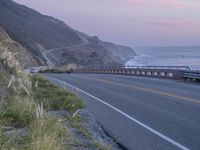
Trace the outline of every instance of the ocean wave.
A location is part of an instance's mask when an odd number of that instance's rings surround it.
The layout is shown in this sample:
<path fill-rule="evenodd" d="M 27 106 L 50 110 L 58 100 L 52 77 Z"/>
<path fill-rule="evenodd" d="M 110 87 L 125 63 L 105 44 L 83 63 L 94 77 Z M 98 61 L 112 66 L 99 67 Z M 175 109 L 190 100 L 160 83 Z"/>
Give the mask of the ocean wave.
<path fill-rule="evenodd" d="M 153 60 L 153 57 L 152 56 L 144 55 L 140 54 L 142 55 L 138 55 L 133 58 L 129 59 L 126 63 L 125 66 L 142 66 L 149 65 L 149 62 Z"/>
<path fill-rule="evenodd" d="M 126 63 L 125 65 L 128 67 L 129 66 L 188 66 L 192 69 L 196 70 L 200 70 L 200 51 L 197 51 L 195 48 L 194 51 L 191 47 L 191 49 L 186 51 L 184 48 L 171 48 L 165 49 L 161 48 L 159 51 L 159 49 L 155 49 L 149 48 L 151 49 L 146 49 L 142 51 L 137 51 L 141 53 L 139 54 L 133 58 L 129 59 Z"/>

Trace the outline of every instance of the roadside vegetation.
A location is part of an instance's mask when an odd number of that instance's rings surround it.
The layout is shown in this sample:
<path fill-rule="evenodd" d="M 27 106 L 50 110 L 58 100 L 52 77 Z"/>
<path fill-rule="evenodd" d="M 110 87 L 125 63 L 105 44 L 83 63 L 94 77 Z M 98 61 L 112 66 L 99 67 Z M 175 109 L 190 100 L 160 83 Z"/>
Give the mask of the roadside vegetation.
<path fill-rule="evenodd" d="M 47 68 L 49 67 L 45 68 L 44 67 L 41 71 L 40 69 L 40 73 L 72 73 L 73 71 L 73 69 L 82 69 L 85 67 L 77 64 L 72 64 L 74 63 L 66 65 L 53 67 Z"/>
<path fill-rule="evenodd" d="M 48 69 L 40 71 L 40 73 L 62 73 L 65 72 L 60 70 L 58 69 Z M 64 73 L 68 73 L 68 71 L 67 71 Z M 70 74 L 70 71 L 69 72 Z"/>
<path fill-rule="evenodd" d="M 28 75 L 12 67 L 3 61 L 1 61 L 0 68 L 0 132 L 0 149 L 5 150 L 52 150 L 91 149 L 104 150 L 111 149 L 112 145 L 107 144 L 101 140 L 93 140 L 92 133 L 85 125 L 85 120 L 77 113 L 84 107 L 84 103 L 76 96 L 65 89 L 56 86 L 46 79 L 39 75 Z M 89 141 L 91 142 L 84 142 Z"/>
<path fill-rule="evenodd" d="M 28 77 L 31 83 L 30 87 L 23 83 L 23 80 L 13 76 L 14 79 L 7 80 L 7 86 L 5 81 L 4 86 L 6 90 L 10 90 L 5 98 L 1 97 L 0 128 L 0 149 L 10 149 L 45 150 L 51 150 L 70 149 L 70 134 L 66 126 L 59 122 L 59 118 L 53 117 L 48 113 L 53 110 L 64 109 L 70 109 L 71 114 L 78 109 L 82 108 L 83 106 L 82 102 L 75 96 L 67 92 L 60 90 L 48 81 L 41 77 L 37 76 Z M 38 89 L 31 87 L 36 85 L 38 82 Z M 74 108 L 70 108 L 70 105 L 74 105 Z M 69 100 L 70 96 L 73 98 Z M 4 78 L 9 78 L 9 76 L 5 77 Z M 57 99 L 58 103 L 55 103 Z M 55 96 L 52 95 L 55 94 Z"/>

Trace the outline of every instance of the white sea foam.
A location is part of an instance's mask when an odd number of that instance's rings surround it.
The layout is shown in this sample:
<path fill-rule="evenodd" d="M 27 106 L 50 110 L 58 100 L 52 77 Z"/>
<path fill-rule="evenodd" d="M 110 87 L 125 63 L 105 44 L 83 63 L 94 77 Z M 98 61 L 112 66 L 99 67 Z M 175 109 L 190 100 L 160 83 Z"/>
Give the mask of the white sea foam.
<path fill-rule="evenodd" d="M 143 66 L 148 65 L 148 62 L 153 59 L 153 57 L 146 55 L 140 54 L 136 56 L 135 57 L 130 59 L 130 60 L 126 62 L 126 66 Z"/>
<path fill-rule="evenodd" d="M 126 66 L 170 66 L 189 66 L 191 69 L 200 70 L 200 47 L 165 47 L 159 48 L 155 47 L 157 48 L 137 48 L 135 49 L 138 54 L 137 56 L 127 61 Z"/>

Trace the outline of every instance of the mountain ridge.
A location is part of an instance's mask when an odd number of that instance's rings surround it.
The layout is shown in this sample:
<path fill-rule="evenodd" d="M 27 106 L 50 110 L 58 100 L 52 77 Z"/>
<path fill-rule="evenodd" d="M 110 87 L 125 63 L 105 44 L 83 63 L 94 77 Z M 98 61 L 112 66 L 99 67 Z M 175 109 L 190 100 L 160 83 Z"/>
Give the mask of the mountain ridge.
<path fill-rule="evenodd" d="M 28 50 L 30 51 L 33 57 L 37 61 L 39 65 L 47 65 L 47 60 L 42 56 L 43 52 L 54 49 L 60 49 L 60 50 L 49 52 L 46 56 L 56 65 L 61 65 L 71 63 L 75 63 L 88 66 L 123 65 L 128 58 L 136 55 L 134 51 L 130 48 L 124 46 L 120 46 L 115 44 L 101 41 L 98 37 L 94 36 L 89 36 L 72 28 L 62 21 L 59 20 L 50 16 L 44 15 L 34 10 L 23 5 L 18 4 L 10 0 L 0 0 L 0 25 L 12 39 L 22 45 Z"/>

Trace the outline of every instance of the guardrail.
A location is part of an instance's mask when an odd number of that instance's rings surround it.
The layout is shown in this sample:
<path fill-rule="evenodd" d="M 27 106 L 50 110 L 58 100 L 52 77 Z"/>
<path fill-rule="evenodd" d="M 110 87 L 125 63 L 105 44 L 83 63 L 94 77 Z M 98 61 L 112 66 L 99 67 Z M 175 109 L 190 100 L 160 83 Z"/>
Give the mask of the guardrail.
<path fill-rule="evenodd" d="M 186 71 L 184 70 L 190 71 L 190 67 L 186 66 L 127 66 L 124 68 L 137 69 L 157 69 L 155 70 L 160 69 L 161 69 L 164 70 L 162 69 L 169 70 L 182 70 Z"/>
<path fill-rule="evenodd" d="M 190 67 L 186 66 L 127 66 L 125 67 L 117 66 L 91 67 L 74 67 L 70 66 L 66 69 L 58 69 L 58 67 L 51 68 L 42 66 L 43 67 L 39 67 L 28 69 L 28 72 L 33 73 L 35 73 L 35 70 L 39 71 L 42 73 L 48 72 L 51 73 L 86 73 L 105 74 L 115 74 L 122 75 L 141 76 L 146 77 L 165 78 L 182 80 L 184 79 L 186 82 L 187 80 L 194 81 L 200 81 L 200 71 L 192 71 L 191 72 Z"/>
<path fill-rule="evenodd" d="M 93 68 L 95 67 L 85 68 L 73 70 L 73 72 L 78 73 L 88 73 L 107 74 L 114 74 L 125 75 L 140 76 L 151 77 L 164 78 L 179 79 L 183 79 L 183 75 L 185 71 L 190 71 L 190 68 L 187 66 L 133 66 L 123 67 L 119 67 L 113 66 L 115 67 L 106 66 L 108 67 L 99 67 Z"/>
<path fill-rule="evenodd" d="M 183 77 L 185 80 L 186 82 L 189 78 L 190 81 L 195 80 L 196 80 L 200 81 L 200 72 L 192 71 L 186 71 L 183 73 Z"/>

